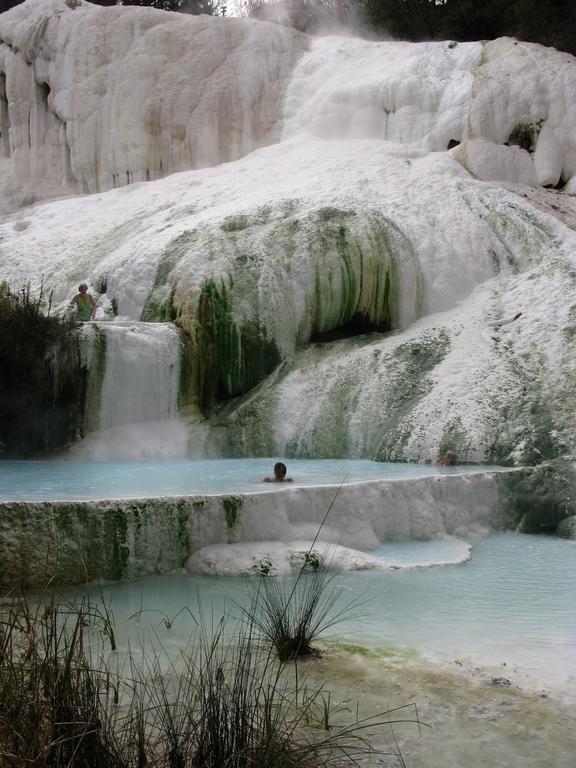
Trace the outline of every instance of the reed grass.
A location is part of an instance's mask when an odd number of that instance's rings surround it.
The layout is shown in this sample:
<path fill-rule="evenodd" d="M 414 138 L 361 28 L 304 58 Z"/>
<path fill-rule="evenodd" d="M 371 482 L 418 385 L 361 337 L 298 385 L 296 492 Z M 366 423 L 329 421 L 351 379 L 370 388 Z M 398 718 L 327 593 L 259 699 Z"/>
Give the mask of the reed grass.
<path fill-rule="evenodd" d="M 250 618 L 261 637 L 266 639 L 272 646 L 279 660 L 285 662 L 295 658 L 309 656 L 318 652 L 314 645 L 321 633 L 357 613 L 361 604 L 356 600 L 338 607 L 343 592 L 336 584 L 337 575 L 322 566 L 308 573 L 302 568 L 294 582 L 284 579 L 262 576 L 258 587 L 254 589 L 250 608 L 245 611 L 246 616 Z"/>
<path fill-rule="evenodd" d="M 324 553 L 319 553 L 316 549 L 318 538 L 335 503 L 345 479 L 340 484 L 307 551 L 302 553 L 301 563 L 297 576 L 294 581 L 272 577 L 267 573 L 260 573 L 258 586 L 253 589 L 250 609 L 240 609 L 262 638 L 269 642 L 280 661 L 284 662 L 318 653 L 314 645 L 322 632 L 357 614 L 363 602 L 356 599 L 346 602 L 339 607 L 343 593 L 336 583 L 338 573 L 329 570 L 331 565 L 330 544 L 326 544 Z"/>
<path fill-rule="evenodd" d="M 110 640 L 106 628 L 93 621 L 101 613 L 85 603 L 74 613 L 69 605 L 50 601 L 33 609 L 26 601 L 18 601 L 0 610 L 0 766 L 8 768 L 335 768 L 354 765 L 373 753 L 370 734 L 390 728 L 395 719 L 417 722 L 417 718 L 386 712 L 364 720 L 348 707 L 332 706 L 328 692 L 301 679 L 296 666 L 296 683 L 291 665 L 281 664 L 259 640 L 260 630 L 246 618 L 230 627 L 224 618 L 209 627 L 200 615 L 197 631 L 187 647 L 175 660 L 163 655 L 162 649 L 147 654 L 127 652 L 121 671 L 112 673 L 107 657 L 118 658 L 118 652 L 103 652 Z M 394 749 L 397 762 L 401 760 L 400 752 Z"/>

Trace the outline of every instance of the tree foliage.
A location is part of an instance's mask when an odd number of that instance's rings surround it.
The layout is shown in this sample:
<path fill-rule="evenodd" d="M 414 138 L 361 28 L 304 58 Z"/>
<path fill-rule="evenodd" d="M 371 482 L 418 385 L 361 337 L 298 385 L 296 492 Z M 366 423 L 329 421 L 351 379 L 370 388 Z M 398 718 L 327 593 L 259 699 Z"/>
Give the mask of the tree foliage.
<path fill-rule="evenodd" d="M 543 44 L 576 54 L 576 2 L 572 0 L 509 0 L 505 3 L 500 0 L 244 0 L 243 14 L 290 25 L 299 30 L 313 33 L 332 24 L 347 24 L 371 36 L 381 37 L 390 36 L 411 41 L 450 39 L 460 41 L 492 39 L 503 36 L 512 36 L 524 40 Z"/>
<path fill-rule="evenodd" d="M 225 15 L 226 11 L 226 0 L 90 0 L 91 3 L 102 6 L 131 6 L 152 7 L 168 11 L 174 11 L 186 13 L 194 15 L 204 14 L 211 15 Z M 0 13 L 20 4 L 24 0 L 0 0 Z"/>
<path fill-rule="evenodd" d="M 447 0 L 239 0 L 242 15 L 281 23 L 301 31 L 313 33 L 319 30 L 349 26 L 371 37 L 392 37 L 413 41 L 449 39 L 463 41 L 492 39 L 503 36 L 509 36 L 558 48 L 576 55 L 576 0 Z M 105 6 L 121 5 L 153 7 L 192 14 L 225 15 L 227 0 L 89 0 L 95 4 Z M 0 0 L 0 13 L 18 4 L 24 0 Z"/>
<path fill-rule="evenodd" d="M 90 0 L 93 4 L 104 6 L 113 6 L 117 5 L 128 6 L 153 7 L 159 9 L 169 11 L 174 11 L 196 15 L 202 14 L 211 15 L 225 15 L 226 9 L 225 0 L 120 0 Z"/>

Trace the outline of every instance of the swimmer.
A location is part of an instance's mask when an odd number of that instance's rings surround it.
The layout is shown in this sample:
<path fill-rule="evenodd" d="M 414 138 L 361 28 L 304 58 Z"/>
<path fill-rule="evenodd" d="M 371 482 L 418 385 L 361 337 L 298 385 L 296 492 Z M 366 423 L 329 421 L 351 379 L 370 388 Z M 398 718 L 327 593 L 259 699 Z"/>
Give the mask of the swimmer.
<path fill-rule="evenodd" d="M 277 462 L 274 466 L 274 477 L 267 477 L 263 479 L 263 482 L 274 483 L 289 482 L 293 482 L 293 478 L 286 476 L 287 469 L 285 464 L 281 462 Z"/>
<path fill-rule="evenodd" d="M 437 464 L 441 466 L 455 466 L 458 462 L 458 455 L 456 451 L 452 450 L 448 450 L 443 456 L 439 458 Z"/>

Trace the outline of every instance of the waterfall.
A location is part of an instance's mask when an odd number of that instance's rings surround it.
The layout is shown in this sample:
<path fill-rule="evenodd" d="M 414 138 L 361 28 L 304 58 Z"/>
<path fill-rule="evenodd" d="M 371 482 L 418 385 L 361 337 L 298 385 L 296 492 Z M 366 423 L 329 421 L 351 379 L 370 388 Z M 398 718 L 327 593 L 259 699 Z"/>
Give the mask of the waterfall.
<path fill-rule="evenodd" d="M 84 425 L 84 439 L 71 450 L 75 458 L 103 459 L 169 457 L 183 456 L 186 452 L 186 435 L 184 426 L 178 419 L 178 395 L 180 368 L 180 337 L 175 327 L 168 323 L 147 323 L 115 321 L 90 325 L 85 328 L 87 376 Z"/>
<path fill-rule="evenodd" d="M 176 417 L 178 388 L 180 339 L 175 328 L 168 324 L 120 323 L 102 323 L 99 328 L 106 338 L 106 366 L 102 387 L 100 410 L 100 430 L 123 424 L 168 420 Z"/>

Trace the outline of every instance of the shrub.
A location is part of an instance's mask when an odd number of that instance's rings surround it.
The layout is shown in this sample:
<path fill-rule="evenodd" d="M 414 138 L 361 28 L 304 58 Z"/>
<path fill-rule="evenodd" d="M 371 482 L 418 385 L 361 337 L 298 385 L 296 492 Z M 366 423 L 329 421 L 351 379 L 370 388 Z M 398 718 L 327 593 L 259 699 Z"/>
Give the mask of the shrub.
<path fill-rule="evenodd" d="M 56 449 L 74 437 L 81 424 L 83 395 L 85 383 L 85 371 L 82 367 L 78 329 L 77 325 L 50 314 L 50 300 L 45 313 L 43 290 L 35 298 L 28 283 L 15 291 L 3 282 L 0 286 L 0 456 L 4 458 L 26 457 Z"/>

